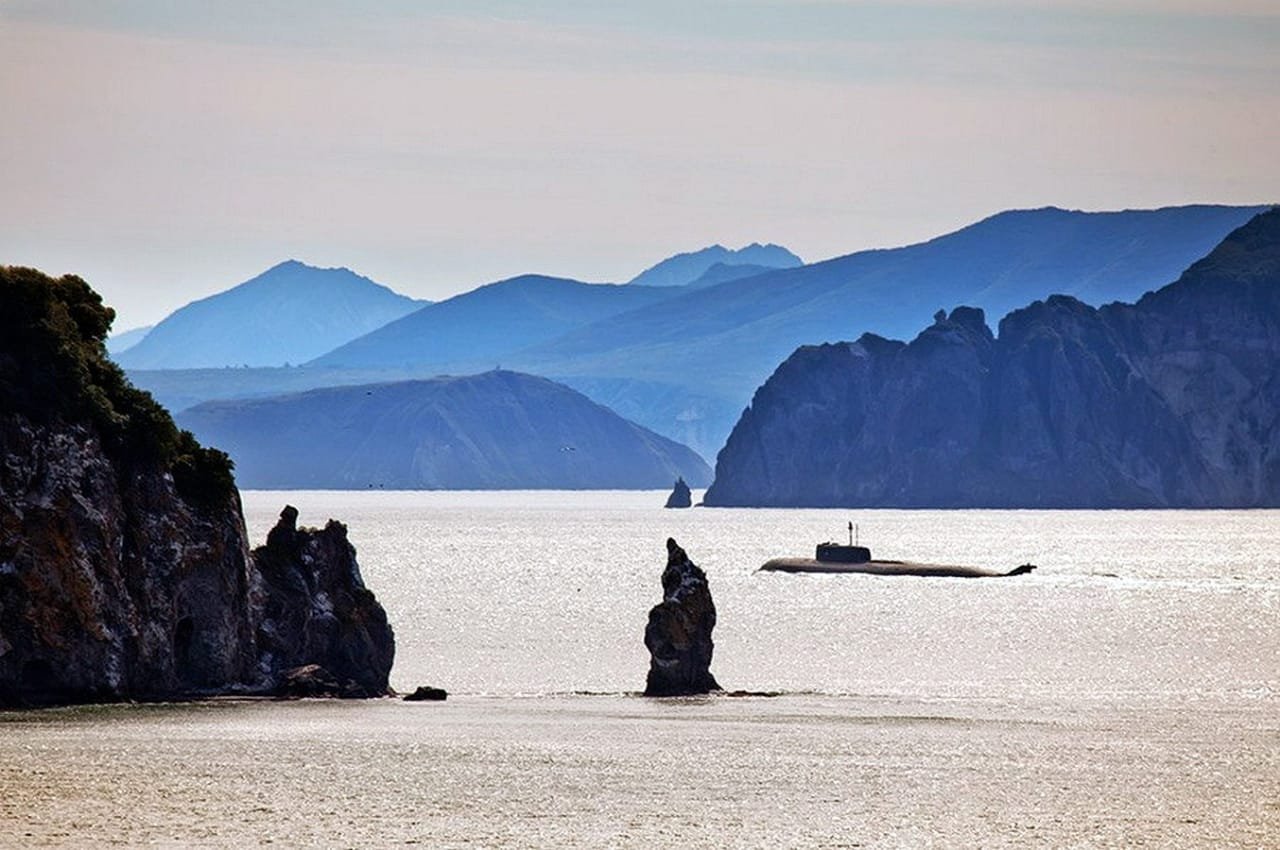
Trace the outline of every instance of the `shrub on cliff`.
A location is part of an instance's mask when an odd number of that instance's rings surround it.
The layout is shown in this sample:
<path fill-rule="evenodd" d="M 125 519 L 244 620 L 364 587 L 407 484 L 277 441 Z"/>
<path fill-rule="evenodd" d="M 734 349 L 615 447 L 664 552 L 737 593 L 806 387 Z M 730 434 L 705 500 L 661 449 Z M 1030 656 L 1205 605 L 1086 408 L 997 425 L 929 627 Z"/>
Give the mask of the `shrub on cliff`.
<path fill-rule="evenodd" d="M 125 464 L 153 463 L 171 471 L 180 494 L 189 502 L 211 505 L 229 497 L 234 489 L 231 460 L 222 451 L 201 447 L 189 432 L 178 430 L 168 412 L 147 393 L 132 386 L 120 368 L 108 358 L 104 343 L 116 314 L 85 281 L 71 274 L 55 279 L 28 267 L 0 266 L 0 414 L 18 414 L 38 423 L 87 422 L 96 429 L 108 454 Z"/>

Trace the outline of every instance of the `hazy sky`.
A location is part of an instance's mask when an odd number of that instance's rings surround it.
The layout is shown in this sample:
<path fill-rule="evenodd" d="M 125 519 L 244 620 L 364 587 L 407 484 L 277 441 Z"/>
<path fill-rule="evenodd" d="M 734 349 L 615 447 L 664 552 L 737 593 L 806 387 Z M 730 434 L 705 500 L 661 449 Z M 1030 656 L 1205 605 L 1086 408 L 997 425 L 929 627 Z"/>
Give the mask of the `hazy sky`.
<path fill-rule="evenodd" d="M 154 321 L 187 301 L 226 288 L 285 258 L 352 268 L 410 295 L 437 299 L 494 279 L 532 271 L 596 280 L 624 280 L 666 255 L 716 242 L 780 241 L 808 260 L 927 238 L 1006 208 L 1052 205 L 1089 209 L 1280 201 L 1280 3 L 1275 0 L 1007 0 L 676 2 L 353 2 L 298 0 L 205 3 L 174 0 L 0 0 L 0 261 L 83 275 L 120 311 L 117 330 Z"/>

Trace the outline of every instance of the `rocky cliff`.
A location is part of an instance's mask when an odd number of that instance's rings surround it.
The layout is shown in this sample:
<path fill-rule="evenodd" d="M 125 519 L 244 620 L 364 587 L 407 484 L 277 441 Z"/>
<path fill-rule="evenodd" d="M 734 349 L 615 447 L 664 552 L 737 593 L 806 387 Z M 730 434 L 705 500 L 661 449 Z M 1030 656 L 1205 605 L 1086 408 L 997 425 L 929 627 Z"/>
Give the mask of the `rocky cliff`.
<path fill-rule="evenodd" d="M 667 541 L 668 562 L 662 576 L 664 600 L 651 610 L 645 633 L 645 643 L 651 654 L 651 663 L 645 691 L 645 696 L 675 696 L 707 693 L 721 688 L 709 670 L 714 647 L 711 635 L 716 623 L 716 612 L 705 573 L 690 561 L 686 552 L 670 537 Z"/>
<path fill-rule="evenodd" d="M 1097 310 L 1069 297 L 1054 296 L 1007 315 L 993 337 L 980 310 L 962 307 L 943 315 L 908 344 L 866 334 L 856 342 L 800 348 L 760 388 L 718 458 L 715 481 L 703 499 L 706 505 L 978 507 L 1212 507 L 1280 505 L 1280 279 L 1280 210 L 1271 210 L 1239 228 L 1175 282 L 1131 304 L 1111 304 Z"/>
<path fill-rule="evenodd" d="M 114 315 L 81 279 L 69 276 L 54 280 L 30 269 L 0 267 L 0 706 L 175 697 L 231 692 L 267 692 L 278 687 L 287 664 L 308 662 L 342 667 L 333 644 L 297 643 L 296 635 L 282 633 L 292 652 L 281 652 L 267 640 L 282 609 L 305 603 L 314 609 L 352 582 L 331 580 L 330 572 L 350 571 L 350 564 L 326 551 L 302 550 L 288 570 L 303 586 L 289 595 L 250 556 L 239 499 L 225 454 L 199 446 L 146 394 L 134 389 L 107 357 L 102 343 Z M 382 612 L 369 595 L 360 615 L 374 617 Z M 385 672 L 366 691 L 386 690 Z"/>

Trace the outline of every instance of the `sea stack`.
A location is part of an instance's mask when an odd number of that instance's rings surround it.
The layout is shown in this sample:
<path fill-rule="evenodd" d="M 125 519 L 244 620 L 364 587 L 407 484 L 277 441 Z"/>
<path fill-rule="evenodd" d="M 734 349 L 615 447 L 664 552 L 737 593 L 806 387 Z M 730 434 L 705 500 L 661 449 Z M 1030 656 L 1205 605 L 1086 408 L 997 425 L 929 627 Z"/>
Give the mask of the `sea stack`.
<path fill-rule="evenodd" d="M 645 633 L 645 643 L 651 654 L 651 663 L 645 691 L 645 696 L 674 696 L 702 694 L 721 689 L 709 669 L 713 652 L 712 632 L 716 622 L 716 613 L 705 573 L 691 561 L 673 538 L 667 540 L 668 562 L 662 576 L 664 600 L 651 610 Z"/>
<path fill-rule="evenodd" d="M 394 636 L 384 610 L 362 581 L 355 553 L 343 524 L 331 519 L 323 529 L 297 528 L 298 509 L 286 504 L 275 527 L 269 532 L 266 544 L 253 550 L 252 557 L 270 601 L 256 632 L 263 665 L 280 682 L 283 694 L 294 693 L 291 683 L 298 668 L 317 664 L 324 675 L 309 677 L 309 681 L 328 683 L 324 687 L 308 688 L 305 694 L 347 697 L 375 697 L 389 694 L 388 678 L 395 654 Z"/>
<path fill-rule="evenodd" d="M 665 504 L 665 508 L 689 508 L 692 504 L 692 497 L 690 489 L 682 477 L 678 477 L 675 483 L 672 491 Z"/>

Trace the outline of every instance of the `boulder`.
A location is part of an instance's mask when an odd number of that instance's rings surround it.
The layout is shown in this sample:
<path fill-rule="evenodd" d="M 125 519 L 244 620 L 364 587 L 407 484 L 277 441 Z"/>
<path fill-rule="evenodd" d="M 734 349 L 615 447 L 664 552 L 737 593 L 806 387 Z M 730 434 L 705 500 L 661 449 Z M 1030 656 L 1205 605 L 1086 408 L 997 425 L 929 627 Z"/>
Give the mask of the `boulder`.
<path fill-rule="evenodd" d="M 672 696 L 702 694 L 721 689 L 709 669 L 713 652 L 712 632 L 716 622 L 716 613 L 705 573 L 691 561 L 675 540 L 669 538 L 667 542 L 668 562 L 662 576 L 664 600 L 651 610 L 645 632 L 645 643 L 652 656 L 645 692 L 645 696 Z"/>
<path fill-rule="evenodd" d="M 419 686 L 413 692 L 408 694 L 402 698 L 406 701 L 445 701 L 447 698 L 447 692 L 443 689 L 430 686 Z"/>
<path fill-rule="evenodd" d="M 689 508 L 692 504 L 692 497 L 690 489 L 682 477 L 678 477 L 675 483 L 672 491 L 665 504 L 665 508 Z"/>

